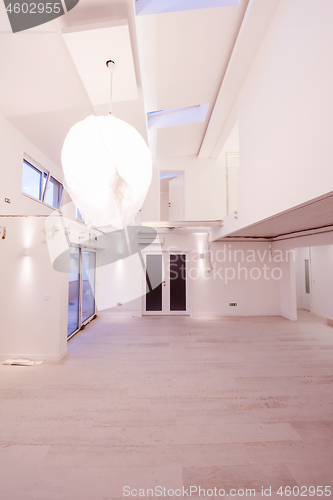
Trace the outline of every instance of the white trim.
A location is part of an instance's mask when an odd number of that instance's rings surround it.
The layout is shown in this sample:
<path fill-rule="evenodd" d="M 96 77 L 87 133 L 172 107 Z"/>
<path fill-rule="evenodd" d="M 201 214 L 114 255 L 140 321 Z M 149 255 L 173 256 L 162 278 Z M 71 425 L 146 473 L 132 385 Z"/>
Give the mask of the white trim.
<path fill-rule="evenodd" d="M 52 211 L 56 211 L 61 214 L 62 214 L 61 207 L 59 209 L 55 208 L 40 200 L 22 191 L 21 193 L 28 198 L 41 204 L 42 205 L 47 207 L 48 208 L 52 209 Z M 45 217 L 47 217 L 52 214 L 46 214 Z M 80 222 L 79 220 L 78 222 Z"/>

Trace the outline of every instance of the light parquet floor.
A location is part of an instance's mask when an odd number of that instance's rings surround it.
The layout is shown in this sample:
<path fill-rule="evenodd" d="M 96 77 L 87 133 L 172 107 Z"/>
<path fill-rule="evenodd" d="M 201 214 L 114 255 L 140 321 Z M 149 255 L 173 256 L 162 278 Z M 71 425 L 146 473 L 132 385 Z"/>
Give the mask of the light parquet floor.
<path fill-rule="evenodd" d="M 0 499 L 5 500 L 104 500 L 123 497 L 123 486 L 146 490 L 161 486 L 169 490 L 193 486 L 205 489 L 222 488 L 229 494 L 231 489 L 255 489 L 257 498 L 262 498 L 262 488 L 273 488 L 271 498 L 288 498 L 275 494 L 279 487 L 333 486 L 333 327 L 304 311 L 300 311 L 299 322 L 291 322 L 280 317 L 228 318 L 150 317 L 130 319 L 99 318 L 69 342 L 69 355 L 59 363 L 46 363 L 39 367 L 16 367 L 0 366 Z M 199 498 L 193 491 L 192 499 Z"/>

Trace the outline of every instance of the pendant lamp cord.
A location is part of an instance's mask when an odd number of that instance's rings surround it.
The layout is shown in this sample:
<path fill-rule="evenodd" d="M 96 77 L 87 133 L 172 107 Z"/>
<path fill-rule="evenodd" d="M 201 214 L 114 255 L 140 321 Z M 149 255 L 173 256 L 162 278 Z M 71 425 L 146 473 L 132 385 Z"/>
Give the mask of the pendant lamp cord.
<path fill-rule="evenodd" d="M 112 60 L 108 60 L 107 62 L 106 60 L 106 65 L 111 72 L 110 92 L 110 101 L 109 110 L 109 114 L 112 114 L 112 104 L 113 86 L 113 75 L 115 66 L 115 62 Z"/>

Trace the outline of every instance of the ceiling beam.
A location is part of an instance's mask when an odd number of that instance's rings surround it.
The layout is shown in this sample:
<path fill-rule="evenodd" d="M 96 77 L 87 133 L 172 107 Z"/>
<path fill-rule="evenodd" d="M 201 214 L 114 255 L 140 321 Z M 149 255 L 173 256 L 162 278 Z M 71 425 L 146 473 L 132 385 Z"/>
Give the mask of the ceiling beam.
<path fill-rule="evenodd" d="M 245 13 L 230 60 L 217 97 L 209 122 L 198 154 L 199 158 L 217 158 L 221 152 L 226 141 L 237 119 L 237 108 L 235 105 L 240 90 L 275 12 L 280 0 L 250 0 Z"/>

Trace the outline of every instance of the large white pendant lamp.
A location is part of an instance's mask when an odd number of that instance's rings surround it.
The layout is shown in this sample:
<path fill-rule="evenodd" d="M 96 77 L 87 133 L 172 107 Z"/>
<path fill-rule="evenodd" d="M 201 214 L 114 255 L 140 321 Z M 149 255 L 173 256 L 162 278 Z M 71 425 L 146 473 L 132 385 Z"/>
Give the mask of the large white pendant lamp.
<path fill-rule="evenodd" d="M 152 176 L 152 161 L 149 149 L 145 141 L 135 128 L 123 121 L 114 117 L 111 113 L 107 116 L 89 116 L 71 128 L 65 140 L 62 151 L 61 159 L 65 177 L 66 187 L 72 199 L 82 215 L 86 223 L 95 227 L 112 226 L 118 228 L 131 224 L 138 212 L 141 208 L 148 191 Z M 111 60 L 106 65 L 110 66 Z"/>

